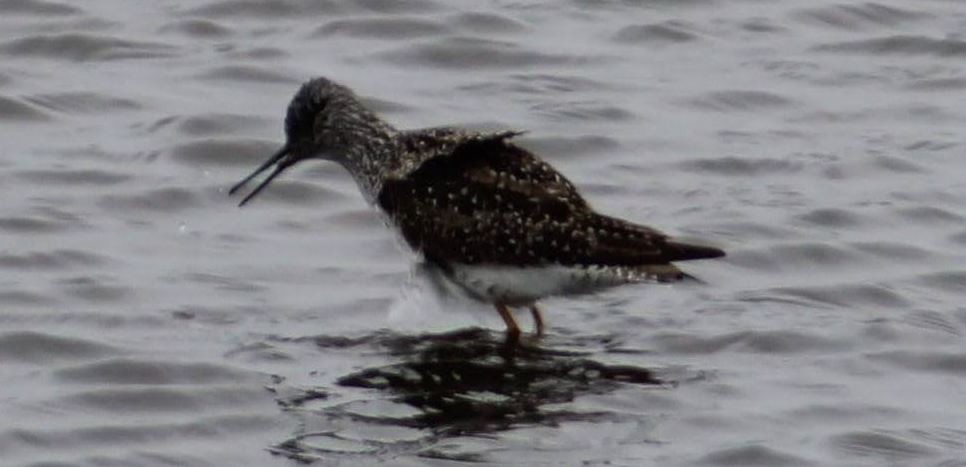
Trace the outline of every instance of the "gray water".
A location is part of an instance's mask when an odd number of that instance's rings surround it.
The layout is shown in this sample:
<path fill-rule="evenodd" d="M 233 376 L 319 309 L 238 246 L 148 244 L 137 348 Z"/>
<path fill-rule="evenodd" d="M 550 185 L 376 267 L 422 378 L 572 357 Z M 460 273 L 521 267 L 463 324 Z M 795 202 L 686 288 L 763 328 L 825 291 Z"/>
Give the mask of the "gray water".
<path fill-rule="evenodd" d="M 185 2 L 0 0 L 0 386 L 0 464 L 6 466 L 319 465 L 691 465 L 966 466 L 966 100 L 966 2 L 948 0 L 907 2 L 662 0 L 509 2 L 242 0 Z M 519 142 L 563 170 L 599 210 L 727 249 L 728 258 L 682 265 L 704 283 L 624 287 L 592 296 L 545 301 L 549 335 L 516 348 L 504 344 L 499 316 L 486 306 L 441 294 L 415 256 L 404 249 L 340 168 L 321 162 L 303 164 L 242 210 L 225 191 L 281 144 L 284 107 L 301 82 L 321 74 L 349 85 L 399 128 L 448 124 L 530 130 Z"/>

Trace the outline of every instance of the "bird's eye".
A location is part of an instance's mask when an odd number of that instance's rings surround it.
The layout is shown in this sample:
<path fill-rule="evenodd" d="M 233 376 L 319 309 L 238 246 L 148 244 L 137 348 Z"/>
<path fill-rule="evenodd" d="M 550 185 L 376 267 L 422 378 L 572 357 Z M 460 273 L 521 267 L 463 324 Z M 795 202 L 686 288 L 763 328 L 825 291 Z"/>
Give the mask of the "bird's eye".
<path fill-rule="evenodd" d="M 285 120 L 286 134 L 290 140 L 307 139 L 311 137 L 315 120 L 317 115 L 324 110 L 328 100 L 314 94 L 311 89 L 304 89 L 293 98 L 289 106 Z"/>

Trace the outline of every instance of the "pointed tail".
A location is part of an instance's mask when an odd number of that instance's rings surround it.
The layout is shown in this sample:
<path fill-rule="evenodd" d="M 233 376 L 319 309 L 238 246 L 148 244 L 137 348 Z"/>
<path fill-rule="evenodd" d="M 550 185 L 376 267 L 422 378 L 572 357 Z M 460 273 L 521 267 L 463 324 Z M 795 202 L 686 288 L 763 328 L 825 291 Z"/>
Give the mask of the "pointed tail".
<path fill-rule="evenodd" d="M 725 256 L 725 252 L 720 249 L 712 247 L 683 243 L 672 241 L 667 241 L 664 252 L 668 262 L 716 258 Z"/>

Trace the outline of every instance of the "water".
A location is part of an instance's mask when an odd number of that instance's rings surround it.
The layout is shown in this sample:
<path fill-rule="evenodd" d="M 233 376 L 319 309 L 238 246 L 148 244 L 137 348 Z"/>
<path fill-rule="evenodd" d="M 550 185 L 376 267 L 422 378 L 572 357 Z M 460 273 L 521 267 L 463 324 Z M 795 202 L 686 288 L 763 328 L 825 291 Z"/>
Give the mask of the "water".
<path fill-rule="evenodd" d="M 156 2 L 0 0 L 0 321 L 0 464 L 14 466 L 92 465 L 350 465 L 454 465 L 472 461 L 493 465 L 966 465 L 966 164 L 963 131 L 966 116 L 966 4 L 954 1 L 690 1 L 446 2 L 422 0 Z M 600 210 L 728 249 L 729 258 L 684 265 L 706 283 L 627 287 L 594 296 L 545 301 L 550 336 L 517 349 L 504 344 L 499 316 L 484 306 L 441 295 L 425 271 L 367 207 L 342 169 L 321 162 L 303 164 L 242 210 L 225 191 L 280 145 L 283 110 L 300 83 L 317 74 L 352 85 L 383 116 L 403 128 L 445 124 L 530 130 L 519 142 L 557 165 Z"/>

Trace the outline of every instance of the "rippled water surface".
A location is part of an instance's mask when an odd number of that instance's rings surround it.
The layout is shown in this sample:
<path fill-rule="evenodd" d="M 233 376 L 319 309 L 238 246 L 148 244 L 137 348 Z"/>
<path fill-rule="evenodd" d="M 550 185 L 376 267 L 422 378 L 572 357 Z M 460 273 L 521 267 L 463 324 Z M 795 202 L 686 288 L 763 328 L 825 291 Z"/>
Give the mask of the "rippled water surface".
<path fill-rule="evenodd" d="M 959 1 L 536 1 L 444 2 L 440 0 L 244 1 L 0 0 L 0 420 L 0 464 L 6 466 L 319 465 L 695 465 L 964 466 L 966 459 L 966 4 Z M 342 169 L 322 162 L 304 164 L 241 210 L 225 191 L 281 143 L 284 107 L 301 82 L 320 74 L 351 85 L 378 111 L 401 128 L 446 124 L 530 130 L 519 142 L 561 168 L 600 210 L 727 249 L 729 257 L 684 266 L 704 283 L 626 287 L 593 296 L 545 301 L 550 335 L 515 347 L 503 341 L 500 318 L 488 307 L 445 294 L 367 205 Z"/>

